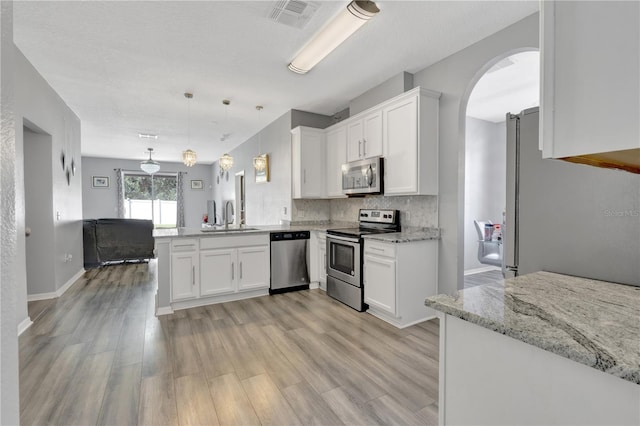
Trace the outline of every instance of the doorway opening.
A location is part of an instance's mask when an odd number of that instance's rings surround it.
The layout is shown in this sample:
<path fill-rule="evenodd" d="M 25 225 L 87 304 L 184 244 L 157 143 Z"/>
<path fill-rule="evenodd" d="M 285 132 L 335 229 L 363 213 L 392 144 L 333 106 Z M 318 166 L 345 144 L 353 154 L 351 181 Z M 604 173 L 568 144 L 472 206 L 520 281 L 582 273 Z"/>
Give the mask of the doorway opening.
<path fill-rule="evenodd" d="M 54 260 L 55 253 L 54 246 L 54 240 L 53 181 L 53 171 L 52 167 L 53 149 L 52 136 L 30 123 L 24 122 L 23 127 L 23 159 L 25 210 L 25 250 L 27 291 L 27 295 L 49 294 L 56 291 L 55 282 L 52 277 L 55 277 Z"/>
<path fill-rule="evenodd" d="M 507 170 L 506 149 L 507 144 L 506 129 L 506 118 L 508 113 L 517 114 L 525 109 L 539 105 L 540 70 L 538 50 L 520 52 L 490 61 L 494 64 L 482 75 L 473 88 L 466 107 L 464 173 L 464 224 L 463 228 L 464 260 L 464 288 L 502 280 L 503 253 L 502 236 L 503 213 L 506 205 Z"/>

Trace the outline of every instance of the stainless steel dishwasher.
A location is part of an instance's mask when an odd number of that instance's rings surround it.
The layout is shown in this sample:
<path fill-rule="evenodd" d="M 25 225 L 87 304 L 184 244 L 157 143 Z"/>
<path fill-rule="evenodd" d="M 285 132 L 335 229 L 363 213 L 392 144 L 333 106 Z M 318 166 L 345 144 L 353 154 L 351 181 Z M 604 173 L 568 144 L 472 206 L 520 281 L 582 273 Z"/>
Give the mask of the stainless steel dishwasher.
<path fill-rule="evenodd" d="M 298 231 L 296 232 L 283 232 L 271 233 L 270 256 L 270 268 L 271 272 L 270 287 L 269 293 L 271 294 L 304 289 L 309 289 L 308 255 L 310 234 L 310 231 Z"/>

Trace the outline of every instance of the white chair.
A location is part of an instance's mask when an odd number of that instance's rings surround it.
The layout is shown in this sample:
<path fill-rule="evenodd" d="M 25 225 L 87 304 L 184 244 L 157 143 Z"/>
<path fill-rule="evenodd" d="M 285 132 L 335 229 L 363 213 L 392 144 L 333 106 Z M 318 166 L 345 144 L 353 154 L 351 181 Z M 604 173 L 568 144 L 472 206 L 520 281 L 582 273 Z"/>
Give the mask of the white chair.
<path fill-rule="evenodd" d="M 501 241 L 492 241 L 489 239 L 485 239 L 485 235 L 484 232 L 486 224 L 492 225 L 492 221 L 480 221 L 474 220 L 474 224 L 478 235 L 478 259 L 479 263 L 502 267 L 502 258 Z"/>

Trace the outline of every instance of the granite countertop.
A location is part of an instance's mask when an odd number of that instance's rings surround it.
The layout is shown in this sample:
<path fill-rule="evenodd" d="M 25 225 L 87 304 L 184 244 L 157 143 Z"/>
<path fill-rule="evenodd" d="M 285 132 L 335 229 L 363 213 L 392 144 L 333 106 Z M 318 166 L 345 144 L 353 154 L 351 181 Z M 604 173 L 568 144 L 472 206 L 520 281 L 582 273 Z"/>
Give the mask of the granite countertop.
<path fill-rule="evenodd" d="M 160 239 L 165 238 L 204 237 L 257 234 L 287 231 L 325 231 L 328 229 L 357 227 L 357 223 L 349 222 L 310 221 L 308 222 L 296 222 L 288 224 L 276 225 L 260 225 L 254 226 L 248 225 L 244 226 L 242 231 L 238 231 L 237 227 L 231 226 L 229 231 L 223 231 L 224 226 L 217 226 L 215 231 L 207 231 L 206 228 L 188 228 L 184 227 L 178 228 L 154 229 L 153 236 Z"/>
<path fill-rule="evenodd" d="M 363 238 L 373 240 L 394 243 L 404 243 L 427 240 L 436 240 L 440 239 L 440 228 L 429 228 L 409 227 L 400 232 L 394 233 L 374 234 L 362 236 Z"/>
<path fill-rule="evenodd" d="M 612 283 L 546 272 L 538 272 L 506 280 L 503 284 L 487 284 L 459 291 L 456 296 L 440 295 L 427 298 L 424 305 L 543 349 L 640 385 L 640 287 Z"/>

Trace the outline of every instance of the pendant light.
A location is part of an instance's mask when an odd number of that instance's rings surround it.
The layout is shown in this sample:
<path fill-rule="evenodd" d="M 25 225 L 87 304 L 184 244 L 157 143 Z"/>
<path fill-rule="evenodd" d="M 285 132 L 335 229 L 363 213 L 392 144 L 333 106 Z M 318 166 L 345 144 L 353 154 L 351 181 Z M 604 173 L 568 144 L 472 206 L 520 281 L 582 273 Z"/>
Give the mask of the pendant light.
<path fill-rule="evenodd" d="M 232 168 L 234 161 L 233 157 L 226 152 L 219 160 L 220 176 L 226 175 L 227 181 L 229 176 L 228 171 Z M 222 102 L 225 107 L 225 122 L 228 122 L 228 107 L 230 104 L 230 100 L 224 99 Z M 223 133 L 223 134 L 219 140 L 224 141 L 231 135 Z"/>
<path fill-rule="evenodd" d="M 258 155 L 253 158 L 253 164 L 254 168 L 258 171 L 264 171 L 266 167 L 267 160 L 266 159 L 266 155 L 261 154 L 261 130 L 258 134 L 259 138 L 258 139 Z M 260 113 L 264 106 L 259 105 L 254 108 Z"/>
<path fill-rule="evenodd" d="M 153 151 L 153 148 L 148 148 L 149 154 L 149 159 L 141 162 L 140 165 L 141 170 L 149 174 L 153 174 L 159 171 L 160 169 L 160 164 L 156 161 L 153 160 L 151 156 Z"/>
<path fill-rule="evenodd" d="M 182 152 L 182 160 L 184 164 L 189 167 L 193 166 L 196 162 L 197 157 L 196 152 L 190 149 L 188 149 Z M 193 98 L 193 94 L 185 91 L 184 95 L 187 99 L 188 109 L 188 118 L 187 122 L 188 126 L 187 125 L 188 131 L 187 129 L 188 141 L 188 145 L 190 145 L 190 104 L 189 100 Z"/>

